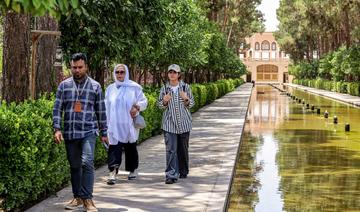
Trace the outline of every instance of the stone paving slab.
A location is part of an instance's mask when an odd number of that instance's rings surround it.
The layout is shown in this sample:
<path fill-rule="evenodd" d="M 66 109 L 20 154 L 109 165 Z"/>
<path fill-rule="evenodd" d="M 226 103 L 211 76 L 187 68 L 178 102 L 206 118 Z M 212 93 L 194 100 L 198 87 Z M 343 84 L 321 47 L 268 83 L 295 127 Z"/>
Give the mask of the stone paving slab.
<path fill-rule="evenodd" d="M 292 87 L 299 89 L 315 94 L 325 97 L 333 99 L 350 104 L 354 106 L 360 107 L 360 97 L 347 94 L 340 93 L 324 90 L 318 89 L 300 85 L 289 83 L 284 83 L 284 85 Z"/>
<path fill-rule="evenodd" d="M 193 128 L 190 138 L 190 172 L 187 179 L 180 179 L 177 183 L 168 185 L 164 183 L 165 177 L 164 173 L 165 165 L 165 147 L 162 135 L 155 136 L 146 140 L 138 146 L 140 159 L 138 180 L 127 181 L 127 173 L 122 170 L 119 174 L 117 184 L 110 186 L 106 184 L 108 172 L 106 166 L 97 169 L 94 188 L 94 201 L 99 210 L 108 212 L 123 211 L 154 211 L 158 212 L 196 211 L 225 211 L 227 196 L 229 192 L 233 171 L 243 129 L 252 88 L 252 84 L 246 83 L 235 90 L 193 114 Z M 26 211 L 33 212 L 64 211 L 65 204 L 72 198 L 71 187 L 69 186 Z"/>

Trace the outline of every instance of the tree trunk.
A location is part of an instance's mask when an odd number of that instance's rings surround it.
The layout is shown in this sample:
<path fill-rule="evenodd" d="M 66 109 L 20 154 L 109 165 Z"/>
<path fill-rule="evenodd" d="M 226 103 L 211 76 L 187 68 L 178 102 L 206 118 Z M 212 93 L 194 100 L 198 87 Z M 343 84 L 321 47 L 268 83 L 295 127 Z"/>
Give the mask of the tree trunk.
<path fill-rule="evenodd" d="M 207 82 L 211 82 L 211 72 L 209 68 L 207 71 Z"/>
<path fill-rule="evenodd" d="M 322 42 L 320 34 L 317 38 L 317 48 L 316 46 L 317 50 L 317 57 L 320 58 L 322 54 L 322 47 L 321 43 L 322 45 L 321 41 Z"/>
<path fill-rule="evenodd" d="M 129 79 L 132 80 L 136 81 L 136 76 L 137 70 L 136 72 L 137 66 L 136 64 L 129 64 Z"/>
<path fill-rule="evenodd" d="M 57 84 L 60 80 L 61 73 L 62 69 L 55 69 L 54 65 L 58 41 L 56 37 L 52 35 L 45 35 L 41 37 L 38 43 L 36 53 L 37 51 L 36 60 L 36 76 L 35 83 L 36 81 L 35 95 L 37 99 L 41 93 L 50 92 L 55 91 L 53 90 L 57 88 Z M 54 19 L 47 15 L 47 16 L 37 18 L 36 21 L 35 26 L 37 30 L 41 30 L 56 31 L 58 30 L 58 24 Z"/>
<path fill-rule="evenodd" d="M 233 27 L 233 25 L 232 23 L 227 37 L 227 41 L 226 46 L 229 47 L 229 44 L 230 40 Z"/>
<path fill-rule="evenodd" d="M 139 68 L 139 70 L 137 74 L 138 75 L 138 79 L 137 80 L 138 84 L 142 85 L 145 83 L 142 83 L 143 76 L 145 75 L 146 68 L 143 69 Z"/>
<path fill-rule="evenodd" d="M 90 52 L 88 55 L 88 59 L 89 67 L 88 74 L 95 80 L 103 87 L 105 86 L 105 72 L 107 69 L 107 67 L 105 65 L 105 59 L 95 60 L 97 61 L 95 61 L 91 59 L 92 54 Z M 106 58 L 105 56 L 104 58 Z M 112 77 L 112 74 L 111 75 Z"/>
<path fill-rule="evenodd" d="M 223 32 L 225 32 L 228 18 L 227 10 L 228 8 L 228 1 L 226 0 L 225 3 L 224 14 L 224 18 L 222 27 L 221 32 L 225 33 Z"/>
<path fill-rule="evenodd" d="M 208 19 L 211 21 L 217 22 L 218 18 L 218 0 L 210 0 L 209 5 L 209 11 L 207 15 Z"/>
<path fill-rule="evenodd" d="M 147 84 L 148 70 L 150 69 L 145 69 L 144 72 L 144 86 L 148 85 Z"/>
<path fill-rule="evenodd" d="M 3 60 L 3 87 L 2 94 L 3 98 L 8 102 L 13 102 L 11 101 L 19 102 L 23 101 L 29 97 L 29 69 L 30 47 L 30 15 L 18 14 L 14 12 L 7 12 L 6 15 L 4 25 L 4 37 Z"/>
<path fill-rule="evenodd" d="M 346 4 L 343 9 L 342 12 L 343 20 L 342 20 L 344 31 L 343 33 L 347 49 L 348 48 L 349 48 L 351 44 L 351 34 L 350 36 L 351 31 L 350 27 L 349 12 L 349 4 Z"/>
<path fill-rule="evenodd" d="M 153 77 L 152 86 L 156 86 L 157 84 L 157 76 L 158 72 L 157 74 L 158 71 L 157 70 L 153 70 L 151 73 Z"/>
<path fill-rule="evenodd" d="M 100 83 L 100 84 L 103 88 L 105 84 L 104 75 L 106 68 L 105 66 L 101 66 L 100 68 L 93 72 L 95 72 L 95 80 Z"/>

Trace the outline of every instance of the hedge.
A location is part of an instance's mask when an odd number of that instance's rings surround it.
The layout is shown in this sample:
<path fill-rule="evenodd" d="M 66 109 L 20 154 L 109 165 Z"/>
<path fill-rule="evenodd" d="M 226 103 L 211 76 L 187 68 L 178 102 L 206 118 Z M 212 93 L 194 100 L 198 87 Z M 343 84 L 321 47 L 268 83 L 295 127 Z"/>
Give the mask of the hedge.
<path fill-rule="evenodd" d="M 305 79 L 295 79 L 294 78 L 293 83 L 310 87 L 337 92 L 340 93 L 344 93 L 355 96 L 360 96 L 360 83 L 351 82 L 333 81 L 326 80 L 320 79 L 313 80 Z"/>
<path fill-rule="evenodd" d="M 33 202 L 48 196 L 69 183 L 69 169 L 64 145 L 55 145 L 53 140 L 52 117 L 52 109 L 54 100 L 54 96 L 44 97 L 35 101 L 28 101 L 18 105 L 14 104 L 7 105 L 4 101 L 0 106 L 0 139 L 1 143 L 0 154 L 1 159 L 0 170 L 0 210 L 13 210 L 17 208 L 21 208 Z M 192 112 L 220 97 L 243 83 L 241 79 L 234 80 L 222 80 L 217 82 L 206 84 L 192 84 L 191 87 L 195 98 L 196 104 Z M 156 105 L 158 94 L 158 88 L 145 88 L 144 90 L 149 102 L 147 109 L 142 113 L 148 126 L 140 132 L 139 142 L 140 142 L 160 132 L 161 119 L 162 113 Z M 95 163 L 97 166 L 105 163 L 107 156 L 106 151 L 98 140 L 96 145 L 95 158 Z"/>

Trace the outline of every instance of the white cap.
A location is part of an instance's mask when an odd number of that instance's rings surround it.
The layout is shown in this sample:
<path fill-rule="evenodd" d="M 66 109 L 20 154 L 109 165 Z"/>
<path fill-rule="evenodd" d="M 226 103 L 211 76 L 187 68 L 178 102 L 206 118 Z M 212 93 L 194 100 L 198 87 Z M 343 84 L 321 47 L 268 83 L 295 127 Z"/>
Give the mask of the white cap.
<path fill-rule="evenodd" d="M 178 73 L 182 72 L 181 71 L 179 65 L 175 64 L 173 64 L 168 67 L 168 71 L 172 70 Z"/>

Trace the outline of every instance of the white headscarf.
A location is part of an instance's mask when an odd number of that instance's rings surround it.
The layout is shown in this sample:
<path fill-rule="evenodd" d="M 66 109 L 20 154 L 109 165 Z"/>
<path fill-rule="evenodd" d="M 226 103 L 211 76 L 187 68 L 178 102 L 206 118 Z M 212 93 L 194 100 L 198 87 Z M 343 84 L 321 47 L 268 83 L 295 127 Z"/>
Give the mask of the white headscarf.
<path fill-rule="evenodd" d="M 128 67 L 124 64 L 117 64 L 114 68 L 113 73 L 113 77 L 118 88 L 118 86 L 129 86 L 138 87 L 142 89 L 142 87 L 137 83 L 129 79 L 129 72 Z M 125 77 L 123 82 L 119 81 L 116 76 L 116 70 L 121 66 L 123 66 L 125 69 Z"/>

